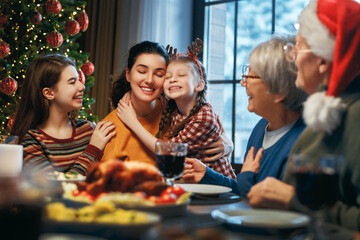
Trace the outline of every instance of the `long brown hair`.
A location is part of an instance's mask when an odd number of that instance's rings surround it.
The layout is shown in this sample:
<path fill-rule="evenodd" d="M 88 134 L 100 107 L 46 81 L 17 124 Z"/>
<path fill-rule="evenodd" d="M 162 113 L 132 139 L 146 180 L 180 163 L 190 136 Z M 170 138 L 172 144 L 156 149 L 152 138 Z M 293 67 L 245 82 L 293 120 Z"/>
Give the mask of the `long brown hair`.
<path fill-rule="evenodd" d="M 114 83 L 113 83 L 111 91 L 111 101 L 114 108 L 116 108 L 119 101 L 125 94 L 127 92 L 131 89 L 130 84 L 126 79 L 126 69 L 131 70 L 137 59 L 140 55 L 145 54 L 157 54 L 161 56 L 165 59 L 167 65 L 169 61 L 169 57 L 164 47 L 155 42 L 148 41 L 144 41 L 137 44 L 130 48 L 126 67 Z"/>
<path fill-rule="evenodd" d="M 26 71 L 25 78 L 20 95 L 21 98 L 18 105 L 13 126 L 12 125 L 11 134 L 19 136 L 19 142 L 21 142 L 24 136 L 29 129 L 35 128 L 46 121 L 49 116 L 49 108 L 50 104 L 48 100 L 44 97 L 42 92 L 43 88 L 54 88 L 58 81 L 64 68 L 68 66 L 76 66 L 74 62 L 65 56 L 60 54 L 49 54 L 38 58 L 31 62 Z"/>
<path fill-rule="evenodd" d="M 156 137 L 161 139 L 166 138 L 171 138 L 177 136 L 180 131 L 184 128 L 190 118 L 199 111 L 200 108 L 206 104 L 205 96 L 207 88 L 207 83 L 205 69 L 202 63 L 199 60 L 198 62 L 201 68 L 202 73 L 205 84 L 203 90 L 197 93 L 196 103 L 191 110 L 188 116 L 182 121 L 177 125 L 170 129 L 171 121 L 171 116 L 174 111 L 177 107 L 175 100 L 171 99 L 168 102 L 167 106 L 163 112 L 162 117 L 159 124 L 159 130 Z M 179 62 L 184 63 L 192 67 L 193 73 L 195 77 L 200 82 L 201 78 L 200 71 L 198 65 L 191 59 L 187 57 L 183 56 L 179 56 L 171 60 L 171 63 L 175 62 Z"/>

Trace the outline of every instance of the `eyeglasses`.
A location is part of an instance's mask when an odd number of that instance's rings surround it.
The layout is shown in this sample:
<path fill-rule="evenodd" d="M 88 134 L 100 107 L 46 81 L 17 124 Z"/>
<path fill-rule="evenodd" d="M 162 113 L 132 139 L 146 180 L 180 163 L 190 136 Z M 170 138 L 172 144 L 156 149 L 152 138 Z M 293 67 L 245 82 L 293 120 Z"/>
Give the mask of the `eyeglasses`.
<path fill-rule="evenodd" d="M 243 86 L 247 84 L 247 79 L 250 78 L 256 79 L 260 79 L 261 77 L 254 75 L 248 75 L 249 73 L 249 65 L 244 65 L 242 68 L 242 72 L 241 85 L 243 85 Z"/>
<path fill-rule="evenodd" d="M 290 62 L 294 62 L 296 59 L 297 53 L 300 52 L 312 52 L 312 50 L 310 49 L 302 49 L 304 50 L 295 49 L 295 45 L 293 43 L 289 43 L 289 42 L 285 44 L 283 48 L 284 54 L 286 58 L 286 60 Z"/>

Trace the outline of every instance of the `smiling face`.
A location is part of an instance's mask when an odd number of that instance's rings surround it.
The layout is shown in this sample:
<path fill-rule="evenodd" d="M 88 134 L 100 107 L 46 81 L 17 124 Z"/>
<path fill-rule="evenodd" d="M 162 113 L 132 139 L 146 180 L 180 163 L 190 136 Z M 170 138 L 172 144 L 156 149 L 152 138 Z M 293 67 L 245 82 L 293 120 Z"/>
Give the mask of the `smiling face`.
<path fill-rule="evenodd" d="M 132 102 L 139 101 L 149 103 L 154 101 L 159 95 L 162 91 L 163 83 L 165 78 L 166 66 L 166 60 L 161 56 L 157 54 L 140 54 L 137 58 L 131 70 L 127 69 L 126 74 L 126 80 L 130 83 L 131 87 L 131 98 Z"/>
<path fill-rule="evenodd" d="M 274 103 L 274 95 L 268 93 L 269 89 L 265 83 L 261 78 L 251 78 L 251 77 L 247 79 L 246 84 L 242 85 L 246 87 L 246 92 L 249 97 L 248 108 L 249 112 L 253 112 L 260 116 L 265 117 L 269 110 L 271 111 L 271 109 L 270 105 Z M 258 76 L 250 67 L 249 70 L 249 76 Z"/>
<path fill-rule="evenodd" d="M 174 61 L 169 64 L 166 73 L 165 81 L 163 86 L 165 95 L 169 98 L 177 101 L 180 100 L 192 101 L 196 99 L 197 92 L 202 90 L 200 85 L 200 81 L 196 78 L 193 70 L 193 66 L 184 62 L 178 61 Z"/>
<path fill-rule="evenodd" d="M 322 74 L 319 71 L 319 67 L 321 64 L 322 59 L 311 52 L 301 51 L 310 49 L 304 38 L 298 33 L 296 39 L 296 43 L 295 47 L 296 57 L 295 63 L 298 69 L 296 81 L 296 86 L 305 91 L 308 95 L 315 93 L 317 90 L 320 83 L 321 85 L 323 78 Z"/>
<path fill-rule="evenodd" d="M 83 95 L 83 91 L 85 90 L 85 86 L 80 82 L 77 70 L 72 66 L 66 66 L 62 71 L 59 80 L 52 91 L 53 92 L 51 104 L 52 104 L 63 110 L 67 112 L 78 109 L 82 107 Z"/>

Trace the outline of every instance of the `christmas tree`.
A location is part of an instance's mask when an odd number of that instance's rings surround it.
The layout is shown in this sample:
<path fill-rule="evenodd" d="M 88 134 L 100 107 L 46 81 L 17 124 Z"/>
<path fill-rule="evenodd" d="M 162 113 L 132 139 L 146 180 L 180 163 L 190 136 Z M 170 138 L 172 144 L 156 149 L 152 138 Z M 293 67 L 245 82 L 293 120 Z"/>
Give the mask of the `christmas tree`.
<path fill-rule="evenodd" d="M 80 80 L 84 83 L 86 88 L 84 92 L 83 105 L 79 112 L 78 118 L 87 119 L 91 121 L 97 121 L 97 117 L 90 113 L 91 105 L 96 101 L 89 97 L 87 93 L 94 83 L 94 77 L 90 76 L 94 70 L 94 65 L 88 59 L 90 55 L 79 50 L 79 44 L 75 41 L 88 27 L 89 20 L 85 10 L 86 1 L 70 0 L 1 0 L 0 5 L 0 134 L 5 134 L 9 133 L 13 122 L 21 87 L 24 80 L 26 70 L 30 62 L 40 55 L 51 53 L 60 53 L 65 55 L 72 59 L 78 67 L 79 75 Z"/>

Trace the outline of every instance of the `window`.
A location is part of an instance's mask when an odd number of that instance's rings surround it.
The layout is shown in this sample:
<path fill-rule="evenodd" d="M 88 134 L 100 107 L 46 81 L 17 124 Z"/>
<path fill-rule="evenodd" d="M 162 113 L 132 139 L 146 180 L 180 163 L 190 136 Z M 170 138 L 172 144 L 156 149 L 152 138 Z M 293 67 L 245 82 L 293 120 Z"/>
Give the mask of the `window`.
<path fill-rule="evenodd" d="M 215 110 L 219 115 L 228 136 L 231 137 L 234 143 L 234 151 L 232 155 L 232 162 L 235 167 L 243 162 L 247 141 L 252 130 L 260 117 L 253 113 L 248 112 L 247 108 L 248 98 L 244 89 L 240 84 L 242 66 L 248 63 L 248 57 L 252 49 L 260 43 L 270 39 L 273 33 L 282 34 L 296 34 L 296 30 L 294 26 L 300 12 L 304 7 L 308 0 L 287 1 L 283 0 L 225 0 L 221 1 L 209 0 L 194 0 L 194 37 L 198 37 L 202 38 L 204 43 L 203 60 L 205 66 L 207 70 L 209 87 L 207 94 L 207 99 L 213 106 Z"/>

